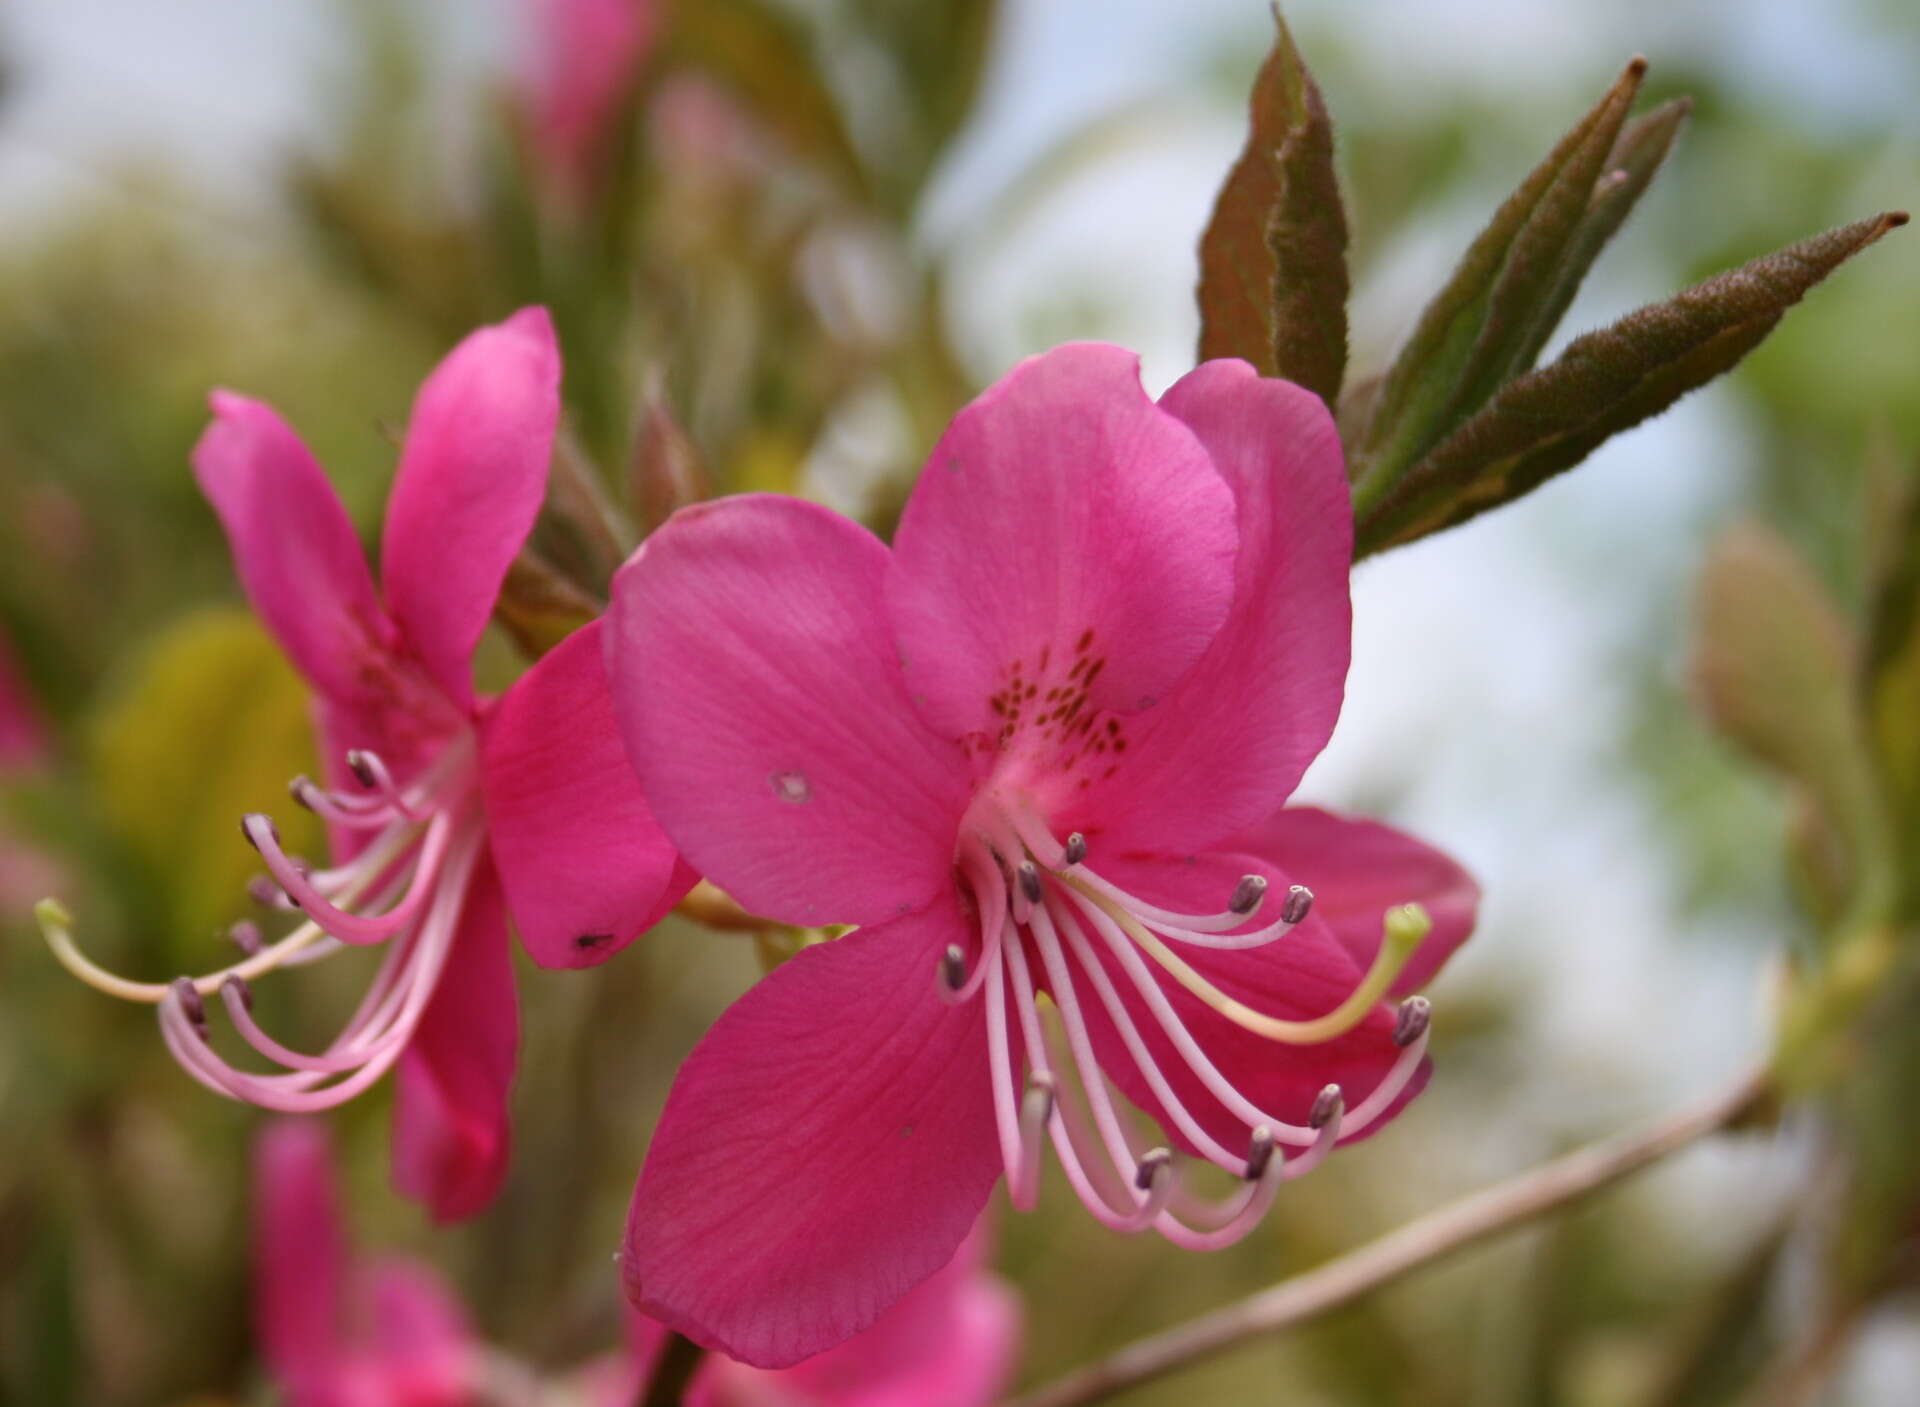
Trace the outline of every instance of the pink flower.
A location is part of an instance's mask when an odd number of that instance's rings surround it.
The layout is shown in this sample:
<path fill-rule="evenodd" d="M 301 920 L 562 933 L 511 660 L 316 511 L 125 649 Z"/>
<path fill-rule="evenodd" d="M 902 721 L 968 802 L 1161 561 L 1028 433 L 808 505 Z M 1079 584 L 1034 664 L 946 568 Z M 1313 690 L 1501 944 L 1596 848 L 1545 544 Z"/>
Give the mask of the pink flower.
<path fill-rule="evenodd" d="M 317 1120 L 283 1119 L 267 1125 L 255 1147 L 254 1236 L 255 1330 L 262 1354 L 291 1407 L 462 1407 L 470 1402 L 481 1359 L 459 1305 L 429 1268 L 398 1259 L 356 1264 L 341 1217 L 327 1132 Z"/>
<path fill-rule="evenodd" d="M 809 503 L 756 495 L 682 510 L 618 574 L 606 643 L 620 722 L 656 815 L 693 864 L 754 911 L 794 923 L 864 925 L 785 963 L 723 1015 L 680 1071 L 636 1189 L 623 1263 L 632 1302 L 691 1337 L 761 1367 L 788 1365 L 856 1334 L 947 1260 L 1003 1174 L 1016 1207 L 1034 1205 L 1043 1135 L 1082 1202 L 1105 1224 L 1205 1249 L 1245 1235 L 1284 1182 L 1394 1113 L 1424 1082 L 1427 1006 L 1387 1001 L 1429 976 L 1472 925 L 1474 884 L 1445 856 L 1380 826 L 1282 806 L 1335 724 L 1349 655 L 1350 500 L 1334 426 L 1316 397 L 1234 361 L 1203 364 L 1154 404 L 1140 390 L 1136 359 L 1118 348 L 1075 344 L 1025 362 L 961 413 L 931 455 L 890 550 L 861 527 Z M 1203 1204 L 1110 1096 L 1109 1083 L 1158 1122 L 1172 1145 L 1243 1179 L 1223 1205 Z"/>
<path fill-rule="evenodd" d="M 380 595 L 341 503 L 296 434 L 265 404 L 224 391 L 213 394 L 214 420 L 193 453 L 197 477 L 228 531 L 241 581 L 257 610 L 314 688 L 329 787 L 296 778 L 293 796 L 328 819 L 336 866 L 315 871 L 284 852 L 270 820 L 253 814 L 242 825 L 273 877 L 267 896 L 304 913 L 304 924 L 266 949 L 251 924 L 235 932 L 250 957 L 221 972 L 164 986 L 126 982 L 95 969 L 50 925 L 57 952 L 86 980 L 122 996 L 158 1002 L 164 1038 L 185 1069 L 215 1091 L 270 1108 L 299 1113 L 341 1104 L 399 1066 L 395 1122 L 395 1181 L 443 1221 L 478 1213 L 495 1195 L 508 1163 L 508 1093 L 517 1054 L 518 1018 L 506 923 L 510 912 L 533 959 L 550 968 L 598 963 L 656 922 L 695 879 L 653 821 L 615 729 L 596 622 L 563 642 L 495 702 L 475 698 L 469 662 L 503 578 L 540 510 L 558 412 L 559 357 L 547 313 L 535 307 L 466 338 L 421 387 L 386 516 Z M 289 1049 L 254 1021 L 247 980 L 340 947 L 383 942 L 387 959 L 347 1029 L 319 1055 Z M 281 1071 L 257 1075 L 230 1064 L 208 1042 L 204 999 L 219 994 L 240 1036 Z"/>
<path fill-rule="evenodd" d="M 784 1369 L 766 1370 L 713 1354 L 703 1360 L 686 1392 L 688 1407 L 985 1407 L 999 1398 L 1012 1375 L 1018 1353 L 1021 1325 L 1019 1302 L 1012 1288 L 985 1267 L 990 1241 L 982 1219 L 946 1265 L 884 1312 L 869 1329 L 828 1351 Z M 603 1407 L 630 1407 L 653 1377 L 666 1339 L 666 1326 L 637 1313 L 630 1317 L 630 1357 L 599 1377 L 591 1400 Z"/>
<path fill-rule="evenodd" d="M 32 769 L 47 758 L 48 742 L 44 719 L 25 682 L 21 677 L 12 653 L 4 639 L 0 639 L 0 777 L 12 772 Z"/>
<path fill-rule="evenodd" d="M 659 0 L 531 0 L 533 42 L 522 82 L 532 141 L 545 173 L 562 199 L 575 204 L 584 202 L 594 189 L 635 76 L 657 39 L 661 18 Z"/>

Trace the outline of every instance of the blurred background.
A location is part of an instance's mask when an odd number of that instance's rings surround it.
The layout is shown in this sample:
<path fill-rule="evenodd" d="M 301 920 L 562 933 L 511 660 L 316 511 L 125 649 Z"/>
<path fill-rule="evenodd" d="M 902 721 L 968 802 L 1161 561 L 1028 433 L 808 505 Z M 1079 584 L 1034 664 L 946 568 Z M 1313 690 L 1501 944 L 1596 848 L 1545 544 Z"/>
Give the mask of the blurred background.
<path fill-rule="evenodd" d="M 299 838 L 284 781 L 314 767 L 303 690 L 241 606 L 221 536 L 186 467 L 213 384 L 269 398 L 297 425 L 371 533 L 417 379 L 464 330 L 533 300 L 555 308 L 567 355 L 569 450 L 537 547 L 553 581 L 592 594 L 629 542 L 604 520 L 642 527 L 688 493 L 769 488 L 812 495 L 885 528 L 945 418 L 1018 357 L 1075 336 L 1137 347 L 1155 392 L 1193 363 L 1195 241 L 1244 135 L 1246 91 L 1273 33 L 1259 0 L 657 1 L 660 27 L 599 149 L 572 157 L 539 136 L 540 10 L 529 2 L 11 0 L 0 19 L 0 1360 L 0 1401 L 37 1405 L 272 1401 L 248 1338 L 245 1171 L 252 1112 L 207 1096 L 165 1059 L 150 1014 L 74 984 L 43 951 L 27 909 L 58 892 L 107 964 L 145 979 L 216 966 L 254 864 L 234 820 L 267 807 Z M 1036 1216 L 1003 1216 L 999 1263 L 1026 1299 L 1025 1382 L 1305 1268 L 1465 1190 L 1714 1088 L 1766 1047 L 1765 972 L 1800 935 L 1781 867 L 1782 797 L 1706 732 L 1689 700 L 1685 666 L 1695 576 L 1717 530 L 1757 514 L 1790 537 L 1843 602 L 1859 594 L 1863 465 L 1920 449 L 1920 261 L 1909 235 L 1833 277 L 1739 371 L 1517 506 L 1360 566 L 1349 705 L 1304 797 L 1388 818 L 1461 856 L 1486 888 L 1482 929 L 1434 990 L 1437 1078 L 1395 1127 L 1290 1189 L 1260 1234 L 1211 1258 L 1099 1232 L 1057 1180 Z M 1905 0 L 1294 1 L 1286 14 L 1332 108 L 1354 235 L 1354 367 L 1380 367 L 1491 209 L 1636 51 L 1650 56 L 1649 96 L 1696 99 L 1674 159 L 1571 309 L 1564 337 L 1844 219 L 1920 200 L 1920 20 Z M 1449 1263 L 1303 1331 L 1236 1351 L 1119 1400 L 1152 1403 L 1654 1404 L 1737 1401 L 1810 1311 L 1803 1191 L 1818 1169 L 1816 1120 L 1792 1117 L 1775 1136 L 1720 1139 L 1580 1211 Z M 538 1366 L 576 1363 L 618 1336 L 611 1254 L 647 1135 L 678 1059 L 759 970 L 752 943 L 677 920 L 593 973 L 522 972 L 526 1036 L 512 1182 L 490 1215 L 438 1234 L 387 1190 L 384 1091 L 337 1114 L 361 1236 L 445 1267 L 490 1339 Z M 1917 1400 L 1920 1316 L 1891 1295 L 1837 1361 L 1828 1401 L 1895 1406 Z M 315 1037 L 336 1025 L 365 975 L 346 960 L 261 984 L 270 1024 Z M 550 626 L 534 602 L 490 643 L 485 667 L 503 681 Z"/>

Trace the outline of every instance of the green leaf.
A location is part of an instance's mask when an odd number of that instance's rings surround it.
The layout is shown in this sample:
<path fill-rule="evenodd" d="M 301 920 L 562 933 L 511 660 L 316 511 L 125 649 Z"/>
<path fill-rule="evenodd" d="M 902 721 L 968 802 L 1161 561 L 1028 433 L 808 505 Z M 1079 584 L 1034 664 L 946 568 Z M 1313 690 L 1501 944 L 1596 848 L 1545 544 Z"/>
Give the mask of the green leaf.
<path fill-rule="evenodd" d="M 1757 525 L 1745 525 L 1728 532 L 1710 554 L 1701 587 L 1693 672 L 1707 715 L 1723 735 L 1788 780 L 1837 844 L 1844 882 L 1839 907 L 1851 911 L 1848 928 L 1885 903 L 1891 878 L 1886 819 L 1855 694 L 1855 640 L 1837 607 L 1794 550 L 1777 535 Z"/>
<path fill-rule="evenodd" d="M 1478 409 L 1506 379 L 1521 369 L 1529 346 L 1538 348 L 1541 311 L 1559 296 L 1570 250 L 1575 248 L 1647 67 L 1644 59 L 1635 57 L 1603 97 L 1508 198 L 1465 255 L 1447 284 L 1428 306 L 1385 379 L 1371 422 L 1349 465 L 1356 484 L 1356 506 L 1363 509 L 1392 489 L 1403 473 L 1452 428 Z"/>
<path fill-rule="evenodd" d="M 1200 358 L 1241 357 L 1265 375 L 1285 377 L 1307 387 L 1332 406 L 1338 399 L 1347 356 L 1347 230 L 1333 159 L 1332 128 L 1324 102 L 1276 7 L 1276 40 L 1253 85 L 1248 140 L 1219 194 L 1200 245 Z"/>
<path fill-rule="evenodd" d="M 1412 541 L 1506 503 L 1579 463 L 1605 440 L 1663 411 L 1682 396 L 1733 367 L 1769 333 L 1788 309 L 1843 262 L 1907 220 L 1897 212 L 1857 222 L 1778 251 L 1574 340 L 1555 363 L 1512 380 L 1482 410 L 1456 429 L 1386 489 L 1362 505 L 1356 492 L 1356 557 Z"/>
<path fill-rule="evenodd" d="M 1595 186 L 1587 211 L 1575 228 L 1549 296 L 1539 304 L 1531 330 L 1515 351 L 1513 375 L 1531 369 L 1571 304 L 1593 263 L 1633 210 L 1666 159 L 1691 109 L 1691 99 L 1675 98 L 1626 125 L 1604 165 L 1604 173 Z"/>
<path fill-rule="evenodd" d="M 194 942 L 242 912 L 245 882 L 260 869 L 258 858 L 241 837 L 239 821 L 248 812 L 272 809 L 290 851 L 310 854 L 321 838 L 315 817 L 284 803 L 288 779 L 313 767 L 314 754 L 307 689 L 249 613 L 224 606 L 193 613 L 159 634 L 127 681 L 91 722 L 89 757 L 97 796 L 115 833 L 155 879 L 168 911 L 143 926 L 146 940 L 175 938 Z"/>

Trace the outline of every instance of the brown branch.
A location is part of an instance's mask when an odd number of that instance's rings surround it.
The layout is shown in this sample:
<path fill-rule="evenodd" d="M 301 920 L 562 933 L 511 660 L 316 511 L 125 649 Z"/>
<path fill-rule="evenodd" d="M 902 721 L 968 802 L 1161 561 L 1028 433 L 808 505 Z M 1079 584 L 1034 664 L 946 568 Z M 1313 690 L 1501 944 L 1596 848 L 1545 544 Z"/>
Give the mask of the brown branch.
<path fill-rule="evenodd" d="M 1107 1358 L 1078 1369 L 1015 1400 L 1010 1407 L 1074 1407 L 1158 1377 L 1254 1337 L 1290 1328 L 1340 1307 L 1416 1269 L 1487 1238 L 1518 1227 L 1616 1183 L 1696 1141 L 1741 1119 L 1766 1092 L 1767 1072 L 1758 1067 L 1698 1104 L 1638 1130 L 1579 1149 L 1419 1218 L 1350 1253 L 1233 1304 L 1124 1347 Z"/>

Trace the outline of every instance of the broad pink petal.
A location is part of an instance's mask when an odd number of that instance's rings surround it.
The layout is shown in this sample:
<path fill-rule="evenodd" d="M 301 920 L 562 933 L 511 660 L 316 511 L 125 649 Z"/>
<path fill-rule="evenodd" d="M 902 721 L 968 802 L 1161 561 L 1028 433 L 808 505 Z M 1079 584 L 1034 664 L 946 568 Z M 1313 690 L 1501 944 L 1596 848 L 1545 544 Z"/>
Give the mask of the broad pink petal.
<path fill-rule="evenodd" d="M 1393 990 L 1402 995 L 1424 987 L 1474 929 L 1480 892 L 1477 883 L 1456 861 L 1422 841 L 1377 822 L 1344 817 L 1311 807 L 1290 807 L 1232 839 L 1227 847 L 1262 856 L 1315 893 L 1313 910 L 1359 964 L 1370 965 L 1379 947 L 1386 910 L 1412 901 L 1425 905 L 1434 927 L 1405 967 Z"/>
<path fill-rule="evenodd" d="M 985 1407 L 998 1399 L 1011 1378 L 1017 1355 L 1021 1323 L 1018 1299 L 1009 1286 L 984 1268 L 985 1232 L 978 1226 L 946 1266 L 907 1295 L 865 1332 L 830 1350 L 777 1373 L 716 1360 L 715 1379 L 752 1375 L 790 1389 L 795 1400 L 841 1407 Z"/>
<path fill-rule="evenodd" d="M 256 1139 L 254 1154 L 253 1260 L 255 1334 L 272 1373 L 295 1394 L 319 1388 L 348 1358 L 344 1321 L 351 1254 L 334 1177 L 332 1146 L 325 1123 L 313 1119 L 283 1118 L 268 1122 Z"/>
<path fill-rule="evenodd" d="M 396 634 L 378 603 L 362 547 L 340 501 L 315 460 L 286 422 L 265 403 L 225 391 L 214 391 L 209 399 L 215 417 L 191 452 L 196 479 L 225 527 L 240 581 L 259 615 L 279 640 L 294 664 L 320 692 L 349 705 L 364 697 L 363 676 L 391 651 Z"/>
<path fill-rule="evenodd" d="M 805 950 L 773 972 L 724 1014 L 683 1065 L 657 1129 L 633 1199 L 623 1264 L 629 1298 L 637 1307 L 694 1339 L 758 1367 L 785 1367 L 856 1335 L 949 1260 L 978 1215 L 1002 1165 L 993 1121 L 984 1024 L 977 1004 L 949 1006 L 937 994 L 938 955 L 949 941 L 964 941 L 962 920 L 951 892 L 931 909 Z"/>
<path fill-rule="evenodd" d="M 901 518 L 885 600 L 913 700 L 935 729 L 947 737 L 1021 738 L 1027 746 L 1083 692 L 1087 709 L 1133 713 L 1166 696 L 1191 669 L 1226 616 L 1232 597 L 1237 539 L 1232 495 L 1191 430 L 1153 405 L 1140 387 L 1137 357 L 1115 346 L 1073 343 L 1025 361 L 959 413 L 934 450 Z"/>
<path fill-rule="evenodd" d="M 548 967 L 583 967 L 599 963 L 658 922 L 695 881 L 648 808 L 618 731 L 605 673 L 600 623 L 596 621 L 563 641 L 508 691 L 484 725 L 483 774 L 491 846 L 516 927 L 534 960 Z"/>
<path fill-rule="evenodd" d="M 753 495 L 682 510 L 650 538 L 616 576 L 607 634 L 608 666 L 623 735 L 652 811 L 692 865 L 754 912 L 798 924 L 879 922 L 921 908 L 952 885 L 952 847 L 967 797 L 968 771 L 960 748 L 929 733 L 908 703 L 879 605 L 888 552 L 870 533 L 825 508 L 778 496 Z"/>
<path fill-rule="evenodd" d="M 1170 388 L 1159 404 L 1192 428 L 1235 493 L 1241 542 L 1233 610 L 1196 670 L 1152 712 L 1128 722 L 1129 752 L 1110 782 L 1093 786 L 1080 818 L 1121 847 L 1188 852 L 1265 818 L 1284 802 L 1329 737 L 1340 709 L 1350 654 L 1351 613 L 1348 583 L 1352 540 L 1350 492 L 1334 422 L 1317 396 L 1287 382 L 1261 378 L 1243 361 L 1206 362 Z"/>
<path fill-rule="evenodd" d="M 1169 977 L 1160 974 L 1161 985 L 1196 1040 L 1228 1081 L 1256 1106 L 1285 1122 L 1305 1124 L 1318 1091 L 1329 1082 L 1341 1085 L 1349 1107 L 1357 1106 L 1393 1068 L 1401 1052 L 1391 1041 L 1395 1012 L 1384 1002 L 1350 1033 L 1319 1045 L 1286 1045 L 1251 1033 L 1211 1009 Z M 1288 935 L 1261 948 L 1233 951 L 1171 943 L 1176 953 L 1227 994 L 1260 1011 L 1288 1019 L 1312 1019 L 1338 1007 L 1361 979 L 1363 970 L 1327 926 L 1311 914 Z M 1218 852 L 1187 859 L 1095 858 L 1098 872 L 1148 902 L 1180 912 L 1219 912 L 1241 876 L 1258 873 L 1269 878 L 1270 893 L 1282 894 L 1292 879 L 1256 856 Z M 1192 1074 L 1117 966 L 1109 959 L 1109 969 L 1163 1074 L 1199 1123 L 1229 1150 L 1245 1145 L 1249 1131 Z M 1102 1067 L 1130 1099 L 1160 1120 L 1169 1137 L 1192 1149 L 1164 1117 L 1160 1104 L 1100 1008 L 1090 980 L 1076 981 L 1082 1007 L 1088 1011 Z M 1389 1112 L 1358 1137 L 1379 1128 L 1425 1084 L 1424 1068 Z"/>
<path fill-rule="evenodd" d="M 388 607 L 428 672 L 453 700 L 464 705 L 472 700 L 471 653 L 494 608 L 501 582 L 532 527 L 542 502 L 559 411 L 560 356 L 547 310 L 535 306 L 469 335 L 437 366 L 417 395 L 388 509 L 382 548 L 382 583 Z"/>
<path fill-rule="evenodd" d="M 491 864 L 483 860 L 473 877 L 459 929 L 439 985 L 400 1063 L 394 1115 L 394 1180 L 399 1192 L 424 1204 L 436 1221 L 448 1222 L 476 1215 L 492 1201 L 506 1175 L 510 1153 L 508 1095 L 518 1054 L 518 1014 L 504 904 Z"/>
<path fill-rule="evenodd" d="M 391 1257 L 373 1263 L 366 1273 L 363 1293 L 368 1307 L 366 1357 L 376 1372 L 387 1401 L 413 1407 L 463 1407 L 471 1402 L 480 1346 L 469 1327 L 464 1312 L 438 1275 L 425 1265 Z"/>

